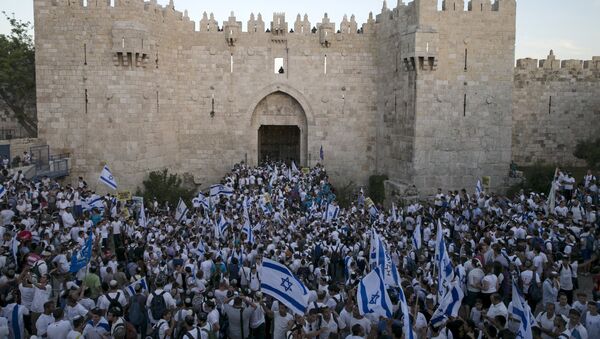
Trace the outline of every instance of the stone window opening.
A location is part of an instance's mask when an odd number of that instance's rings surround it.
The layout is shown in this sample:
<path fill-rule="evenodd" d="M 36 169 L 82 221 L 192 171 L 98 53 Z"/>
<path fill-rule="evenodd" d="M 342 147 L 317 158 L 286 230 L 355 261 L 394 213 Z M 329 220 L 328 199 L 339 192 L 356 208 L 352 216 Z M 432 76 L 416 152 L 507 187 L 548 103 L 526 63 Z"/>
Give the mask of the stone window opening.
<path fill-rule="evenodd" d="M 480 8 L 481 6 L 480 10 L 483 11 L 483 4 L 480 4 Z"/>
<path fill-rule="evenodd" d="M 234 61 L 233 54 L 231 54 L 230 57 L 230 73 L 233 73 Z"/>
<path fill-rule="evenodd" d="M 549 96 L 548 114 L 550 115 L 552 110 L 552 96 Z"/>
<path fill-rule="evenodd" d="M 274 73 L 277 74 L 283 74 L 285 73 L 284 64 L 284 58 L 280 57 L 276 57 L 278 58 L 274 58 Z"/>
<path fill-rule="evenodd" d="M 463 116 L 466 117 L 467 101 L 467 94 L 464 94 L 463 101 Z"/>
<path fill-rule="evenodd" d="M 156 94 L 156 109 L 157 115 L 160 111 L 159 96 L 159 92 L 157 89 Z"/>
<path fill-rule="evenodd" d="M 125 39 L 126 38 L 122 37 L 122 47 L 124 50 L 125 46 Z"/>
<path fill-rule="evenodd" d="M 82 3 L 83 7 L 88 7 L 88 1 L 87 0 L 83 0 Z"/>
<path fill-rule="evenodd" d="M 110 0 L 110 4 L 109 2 L 110 7 L 115 7 L 115 0 Z"/>
<path fill-rule="evenodd" d="M 327 74 L 327 56 L 325 53 L 324 58 L 324 74 Z"/>
<path fill-rule="evenodd" d="M 160 68 L 159 67 L 159 54 L 160 53 L 156 52 L 156 57 L 155 61 L 156 69 Z"/>
<path fill-rule="evenodd" d="M 87 65 L 87 44 L 84 43 L 83 49 L 84 55 L 84 65 Z"/>
<path fill-rule="evenodd" d="M 468 69 L 468 49 L 465 49 L 464 58 L 464 71 L 466 72 Z"/>
<path fill-rule="evenodd" d="M 89 103 L 88 96 L 88 89 L 85 89 L 84 91 L 85 107 L 85 114 L 89 113 L 88 112 L 88 101 Z"/>

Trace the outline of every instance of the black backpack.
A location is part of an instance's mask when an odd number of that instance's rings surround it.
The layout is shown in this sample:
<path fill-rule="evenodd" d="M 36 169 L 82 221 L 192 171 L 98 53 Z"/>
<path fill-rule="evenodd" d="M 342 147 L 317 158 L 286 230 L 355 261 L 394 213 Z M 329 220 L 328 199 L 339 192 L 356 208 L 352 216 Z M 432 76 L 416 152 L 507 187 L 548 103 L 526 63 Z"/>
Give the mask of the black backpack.
<path fill-rule="evenodd" d="M 166 311 L 166 303 L 163 296 L 165 292 L 164 290 L 163 292 L 157 295 L 155 292 L 152 292 L 152 296 L 153 296 L 152 300 L 150 304 L 150 309 L 152 316 L 155 320 L 161 319 Z"/>
<path fill-rule="evenodd" d="M 144 305 L 140 301 L 137 294 L 131 298 L 131 304 L 128 311 L 129 320 L 133 325 L 138 326 L 142 325 L 144 323 L 147 313 Z"/>
<path fill-rule="evenodd" d="M 114 307 L 118 307 L 122 309 L 123 307 L 119 301 L 120 296 L 120 292 L 117 292 L 115 298 L 111 298 L 109 294 L 107 293 L 105 296 L 109 303 L 108 309 L 110 310 L 111 309 Z"/>
<path fill-rule="evenodd" d="M 540 285 L 537 281 L 537 272 L 533 272 L 533 275 L 532 280 L 529 286 L 527 293 L 529 295 L 533 302 L 538 302 L 542 300 L 542 290 Z"/>
<path fill-rule="evenodd" d="M 165 324 L 167 324 L 168 327 L 168 322 L 165 320 L 161 319 L 158 323 L 153 326 L 151 332 L 146 338 L 147 339 L 160 339 L 160 328 Z"/>

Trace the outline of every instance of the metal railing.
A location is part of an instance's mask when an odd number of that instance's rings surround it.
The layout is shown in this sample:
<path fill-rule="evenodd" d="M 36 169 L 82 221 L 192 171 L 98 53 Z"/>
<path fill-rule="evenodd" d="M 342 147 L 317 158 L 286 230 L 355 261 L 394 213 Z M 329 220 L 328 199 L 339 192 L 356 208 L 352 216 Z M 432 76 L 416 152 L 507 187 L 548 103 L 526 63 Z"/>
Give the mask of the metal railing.
<path fill-rule="evenodd" d="M 65 159 L 70 158 L 70 153 L 63 153 L 59 154 L 51 155 L 50 154 L 49 159 L 50 162 Z"/>

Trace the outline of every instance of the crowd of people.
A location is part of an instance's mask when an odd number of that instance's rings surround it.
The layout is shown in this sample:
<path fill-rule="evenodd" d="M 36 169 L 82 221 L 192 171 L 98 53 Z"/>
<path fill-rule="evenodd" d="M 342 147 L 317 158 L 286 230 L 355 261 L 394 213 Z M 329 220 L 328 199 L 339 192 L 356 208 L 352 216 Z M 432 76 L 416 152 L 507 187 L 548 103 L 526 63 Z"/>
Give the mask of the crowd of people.
<path fill-rule="evenodd" d="M 74 185 L 62 185 L 47 178 L 35 183 L 5 169 L 1 172 L 0 205 L 0 338 L 98 339 L 115 338 L 287 338 L 513 338 L 522 335 L 512 300 L 516 285 L 534 316 L 529 334 L 534 338 L 600 338 L 599 283 L 595 277 L 599 247 L 598 217 L 599 195 L 596 178 L 590 171 L 578 185 L 569 174 L 558 171 L 551 195 L 524 191 L 512 198 L 479 191 L 439 191 L 432 199 L 409 203 L 396 202 L 389 208 L 374 204 L 360 189 L 347 207 L 338 206 L 336 195 L 323 166 L 299 170 L 292 164 L 272 163 L 253 168 L 241 162 L 224 177 L 216 194 L 200 194 L 184 209 L 171 207 L 154 199 L 138 203 L 119 201 L 113 196 L 96 194 L 82 177 Z M 364 311 L 356 301 L 361 280 L 373 270 L 372 239 L 376 235 L 382 239 L 388 257 L 399 274 L 398 286 L 386 285 L 392 309 L 391 317 Z M 306 312 L 300 313 L 289 307 L 290 301 L 263 287 L 263 263 L 267 260 L 282 263 L 307 289 Z M 441 301 L 436 250 L 439 237 L 445 241 L 453 272 L 453 281 L 464 291 L 458 314 L 450 314 L 440 323 L 431 321 Z M 402 310 L 403 300 L 408 307 L 408 313 Z"/>

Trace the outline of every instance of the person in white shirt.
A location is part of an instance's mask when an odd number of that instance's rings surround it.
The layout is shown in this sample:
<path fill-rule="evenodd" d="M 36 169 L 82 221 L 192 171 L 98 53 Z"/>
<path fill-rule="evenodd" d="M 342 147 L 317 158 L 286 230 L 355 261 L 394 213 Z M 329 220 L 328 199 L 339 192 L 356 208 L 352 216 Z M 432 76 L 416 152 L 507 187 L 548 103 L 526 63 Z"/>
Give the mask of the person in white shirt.
<path fill-rule="evenodd" d="M 541 312 L 536 318 L 537 323 L 539 328 L 542 333 L 541 336 L 542 339 L 554 339 L 554 321 L 556 316 L 555 311 L 555 307 L 554 303 L 547 303 L 546 306 L 545 311 Z"/>
<path fill-rule="evenodd" d="M 570 331 L 571 335 L 571 338 L 582 339 L 588 339 L 588 334 L 586 329 L 580 322 L 581 317 L 579 312 L 572 308 L 569 312 L 569 320 L 566 329 Z"/>
<path fill-rule="evenodd" d="M 502 316 L 506 321 L 508 318 L 508 310 L 506 306 L 503 302 L 499 294 L 495 293 L 491 297 L 491 304 L 485 316 L 489 322 L 494 322 L 497 316 Z"/>
<path fill-rule="evenodd" d="M 47 330 L 49 325 L 55 322 L 55 318 L 54 318 L 53 314 L 55 302 L 53 301 L 48 301 L 44 303 L 44 312 L 40 315 L 35 323 L 37 337 L 45 337 L 47 334 Z"/>
<path fill-rule="evenodd" d="M 98 298 L 97 307 L 105 311 L 107 311 L 111 302 L 109 299 L 116 300 L 124 309 L 127 304 L 127 300 L 125 296 L 125 292 L 117 289 L 118 282 L 115 280 L 110 280 L 109 285 L 111 290 L 106 294 L 102 295 Z"/>
<path fill-rule="evenodd" d="M 63 319 L 64 315 L 63 309 L 59 308 L 56 308 L 53 314 L 56 321 L 48 326 L 47 331 L 47 339 L 62 339 L 66 338 L 68 334 L 71 330 L 71 323 L 68 319 Z"/>
<path fill-rule="evenodd" d="M 74 319 L 73 320 L 73 327 L 69 332 L 66 337 L 66 339 L 81 339 L 83 336 L 82 332 L 85 325 L 86 318 L 84 317 L 78 317 Z"/>
<path fill-rule="evenodd" d="M 589 301 L 587 305 L 587 311 L 584 318 L 585 319 L 584 324 L 589 338 L 600 338 L 600 315 L 598 311 L 598 305 L 596 301 Z"/>
<path fill-rule="evenodd" d="M 13 303 L 8 305 L 2 309 L 2 315 L 8 319 L 8 323 L 10 338 L 14 338 L 18 336 L 21 338 L 25 338 L 24 316 L 31 314 L 28 308 L 18 303 Z M 18 320 L 14 323 L 14 319 Z"/>
<path fill-rule="evenodd" d="M 157 288 L 154 292 L 150 293 L 147 299 L 146 305 L 149 310 L 152 303 L 153 298 L 158 297 L 164 298 L 165 303 L 167 310 L 172 310 L 176 308 L 176 303 L 171 294 L 163 289 L 164 287 L 161 283 L 157 283 Z M 149 311 L 150 315 L 149 320 L 152 325 L 156 324 L 160 319 L 154 319 L 153 315 Z"/>

